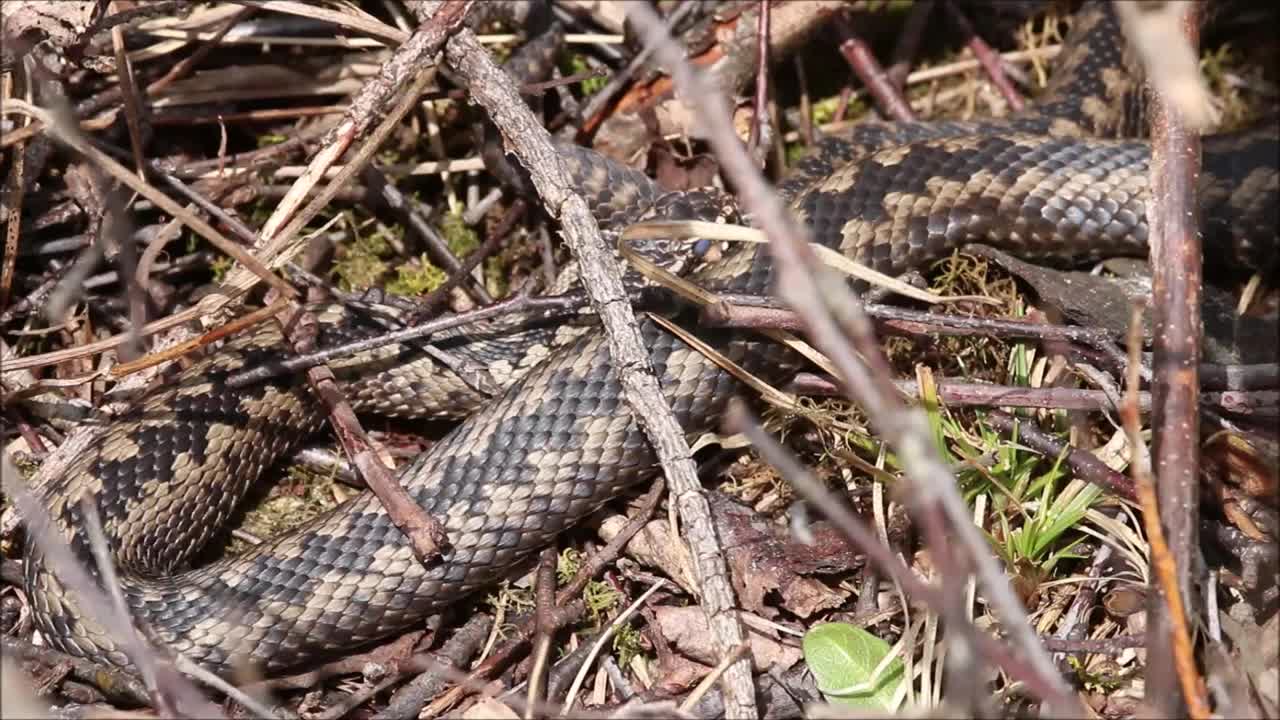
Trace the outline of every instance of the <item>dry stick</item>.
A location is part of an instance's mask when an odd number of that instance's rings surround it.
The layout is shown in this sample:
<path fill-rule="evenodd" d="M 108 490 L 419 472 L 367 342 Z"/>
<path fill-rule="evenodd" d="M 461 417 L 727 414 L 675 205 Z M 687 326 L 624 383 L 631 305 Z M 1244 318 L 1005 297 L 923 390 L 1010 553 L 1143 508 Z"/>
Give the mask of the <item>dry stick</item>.
<path fill-rule="evenodd" d="M 1118 367 L 1123 368 L 1127 360 L 1106 331 L 1097 328 L 1060 325 L 1025 320 L 982 317 L 951 316 L 881 304 L 868 304 L 863 307 L 865 313 L 875 321 L 878 328 L 906 335 L 925 336 L 935 335 L 954 336 L 967 336 L 980 333 L 1002 338 L 1030 338 L 1045 341 L 1067 341 L 1086 345 L 1101 352 Z M 704 309 L 700 322 L 713 327 L 775 329 L 799 332 L 805 329 L 798 314 L 786 308 L 760 307 L 730 302 L 722 302 Z M 1271 377 L 1260 369 L 1251 376 L 1261 379 Z M 733 296 L 742 302 L 763 299 L 748 296 Z"/>
<path fill-rule="evenodd" d="M 328 410 L 331 423 L 343 449 L 367 486 L 376 495 L 392 521 L 405 535 L 416 557 L 425 564 L 434 561 L 449 540 L 441 522 L 424 511 L 379 458 L 374 446 L 339 387 L 331 369 L 326 366 L 316 366 L 307 370 L 307 379 L 312 389 Z M 296 352 L 314 352 L 315 334 L 285 331 Z M 292 313 L 286 310 L 276 316 L 283 327 L 290 328 L 294 320 L 304 313 L 300 310 Z"/>
<path fill-rule="evenodd" d="M 123 105 L 130 146 L 138 176 L 144 178 L 144 157 L 142 135 L 142 108 L 134 83 L 132 66 L 127 57 L 124 39 L 124 28 L 118 25 L 111 30 L 111 37 L 115 54 L 118 83 L 123 100 Z"/>
<path fill-rule="evenodd" d="M 953 22 L 968 39 L 968 46 L 987 73 L 989 77 L 1014 112 L 1021 112 L 1025 107 L 1025 102 L 1020 94 L 1009 80 L 1003 69 L 1000 54 L 994 51 L 977 33 L 973 26 L 960 10 L 949 0 L 943 0 L 943 4 Z"/>
<path fill-rule="evenodd" d="M 756 85 L 754 109 L 755 113 L 749 136 L 748 147 L 755 151 L 765 136 L 766 127 L 769 121 L 768 108 L 768 85 L 770 22 L 771 13 L 769 0 L 758 0 L 759 4 Z M 760 157 L 764 158 L 764 153 L 760 151 Z"/>
<path fill-rule="evenodd" d="M 673 417 L 655 377 L 611 250 L 600 237 L 599 229 L 584 199 L 568 190 L 572 185 L 546 131 L 523 103 L 510 82 L 468 30 L 461 32 L 449 41 L 445 51 L 450 64 L 464 77 L 473 96 L 484 107 L 527 170 L 551 216 L 560 220 L 563 231 L 581 266 L 584 286 L 605 329 L 614 368 L 629 404 L 653 446 L 672 489 L 695 559 L 695 567 L 703 588 L 704 608 L 721 654 L 726 654 L 743 641 L 743 632 L 733 612 L 734 598 L 724 559 L 712 526 L 709 511 L 683 431 Z M 757 717 L 749 662 L 741 661 L 725 674 L 726 713 L 733 718 Z"/>
<path fill-rule="evenodd" d="M 536 578 L 535 611 L 535 629 L 534 661 L 528 680 L 526 708 L 526 718 L 530 720 L 533 707 L 544 700 L 542 686 L 546 673 L 548 656 L 555 631 L 554 622 L 556 569 L 558 550 L 553 544 L 542 551 Z"/>
<path fill-rule="evenodd" d="M 840 45 L 840 50 L 850 67 L 857 75 L 882 111 L 892 119 L 900 121 L 915 121 L 916 117 L 908 102 L 875 58 L 869 47 L 852 26 L 844 17 L 840 17 L 839 22 L 844 38 Z"/>
<path fill-rule="evenodd" d="M 1178 576 L 1178 563 L 1167 542 L 1159 511 L 1160 505 L 1152 474 L 1151 458 L 1141 434 L 1141 426 L 1136 394 L 1140 379 L 1132 368 L 1126 378 L 1127 389 L 1122 418 L 1132 452 L 1131 466 L 1149 543 L 1156 587 L 1151 588 L 1153 594 L 1161 593 L 1161 599 L 1152 601 L 1167 612 L 1166 619 L 1171 626 L 1172 662 L 1190 717 L 1194 720 L 1207 719 L 1211 714 L 1205 694 L 1205 688 L 1196 668 L 1193 642 Z M 1129 344 L 1131 354 L 1136 355 L 1142 343 L 1141 310 L 1136 304 L 1132 311 Z M 1147 632 L 1147 648 L 1156 644 L 1153 636 L 1157 631 L 1149 626 Z M 1145 699 L 1149 704 L 1152 698 L 1148 692 Z"/>
<path fill-rule="evenodd" d="M 423 212 L 396 187 L 379 168 L 369 164 L 362 174 L 366 186 L 370 192 L 380 197 L 392 211 L 400 222 L 413 230 L 425 245 L 433 260 L 451 275 L 466 281 L 467 290 L 477 302 L 485 305 L 494 301 L 485 288 L 483 281 L 459 272 L 463 264 L 453 253 L 446 242 L 436 231 Z"/>
<path fill-rule="evenodd" d="M 1178 597 L 1194 603 L 1192 576 L 1200 546 L 1197 520 L 1199 513 L 1200 420 L 1198 410 L 1202 269 L 1197 188 L 1200 158 L 1200 138 L 1165 94 L 1149 89 L 1151 105 L 1151 199 L 1147 207 L 1152 267 L 1152 302 L 1154 306 L 1153 417 L 1153 473 L 1159 482 L 1158 515 L 1153 507 L 1148 510 L 1163 524 L 1177 577 L 1152 589 L 1149 598 L 1148 655 L 1146 695 L 1159 715 L 1180 715 L 1176 679 L 1193 718 L 1209 715 L 1192 658 L 1183 657 L 1189 639 L 1183 636 L 1188 618 L 1178 606 Z M 1192 4 L 1182 4 L 1182 29 L 1194 53 L 1199 41 L 1197 12 Z"/>
<path fill-rule="evenodd" d="M 137 677 L 125 671 L 62 653 L 49 647 L 37 646 L 15 637 L 4 637 L 1 646 L 4 655 L 49 666 L 62 665 L 69 667 L 71 676 L 83 682 L 91 684 L 112 700 L 137 705 L 149 705 L 150 701 L 145 684 Z"/>
<path fill-rule="evenodd" d="M 432 57 L 451 33 L 460 26 L 474 0 L 444 3 L 437 14 L 418 28 L 413 33 L 351 101 L 344 120 L 332 129 L 320 143 L 320 149 L 263 226 L 255 250 L 264 257 L 275 258 L 287 249 L 303 226 L 323 210 L 343 186 L 361 170 L 398 123 L 398 117 L 386 115 L 384 108 L 387 101 L 402 91 L 406 80 L 418 76 L 415 88 L 421 91 L 431 70 L 418 71 L 429 64 Z M 362 148 L 312 201 L 300 210 L 296 209 L 328 170 L 365 131 L 379 117 L 383 122 Z M 236 292 L 251 287 L 253 283 L 240 269 L 234 267 L 222 286 Z M 397 111 L 401 118 L 412 108 L 402 102 Z"/>
<path fill-rule="evenodd" d="M 919 44 L 933 8 L 934 0 L 920 0 L 913 4 L 892 55 L 893 61 L 886 71 L 891 82 L 900 92 L 906 84 Z"/>
<path fill-rule="evenodd" d="M 4 244 L 4 263 L 0 271 L 0 309 L 6 309 L 6 313 L 17 261 L 22 209 L 26 189 L 25 176 L 25 153 L 27 145 L 23 142 L 16 145 L 12 152 L 9 172 L 5 182 L 3 203 L 9 213 L 6 224 Z"/>
<path fill-rule="evenodd" d="M 907 411 L 891 390 L 891 374 L 867 321 L 842 279 L 819 263 L 807 241 L 807 232 L 795 225 L 782 203 L 752 163 L 734 134 L 724 99 L 694 73 L 653 12 L 642 4 L 629 6 L 633 22 L 650 44 L 656 45 L 659 62 L 674 70 L 674 79 L 683 96 L 701 100 L 694 108 L 708 131 L 708 139 L 729 178 L 740 188 L 745 207 L 769 236 L 782 281 L 778 288 L 792 307 L 805 312 L 815 344 L 840 366 L 854 395 L 880 427 L 916 482 L 920 504 L 941 503 L 948 514 L 953 536 L 966 548 L 986 591 L 987 599 L 1023 655 L 1024 664 L 1003 666 L 1006 671 L 1027 681 L 1049 705 L 1050 712 L 1076 712 L 1083 709 L 1058 675 L 1052 661 L 1039 644 L 1020 601 L 1011 590 L 984 537 L 977 530 L 948 470 L 935 451 L 927 422 L 921 413 Z M 820 308 L 838 300 L 846 331 L 850 323 L 857 327 L 858 351 L 872 366 L 869 374 L 844 341 L 842 328 Z"/>
<path fill-rule="evenodd" d="M 614 74 L 608 83 L 598 91 L 581 107 L 577 116 L 578 126 L 584 128 L 584 132 L 591 132 L 604 120 L 603 113 L 618 93 L 630 84 L 636 73 L 649 63 L 650 53 L 647 48 L 640 52 L 620 71 Z M 684 18 L 697 8 L 697 2 L 687 1 L 680 4 L 670 15 L 672 25 L 682 22 Z"/>
<path fill-rule="evenodd" d="M 345 147 L 370 123 L 389 93 L 381 94 L 382 86 L 404 92 L 401 100 L 345 167 L 343 172 L 277 234 L 271 230 L 284 222 L 288 209 L 275 213 L 263 229 L 263 240 L 269 242 L 287 242 L 316 213 L 323 207 L 342 184 L 361 169 L 391 130 L 416 104 L 418 96 L 432 75 L 429 71 L 419 71 L 415 62 L 424 60 L 436 51 L 448 35 L 448 31 L 460 26 L 472 2 L 445 2 L 435 15 L 420 26 L 384 66 L 376 81 L 368 83 L 357 100 L 352 103 L 353 113 L 342 132 L 331 136 L 337 141 L 318 154 L 308 169 L 314 171 L 295 184 L 297 200 L 338 155 L 332 150 Z M 371 442 L 339 388 L 331 370 L 324 365 L 307 370 L 308 383 L 329 410 L 330 418 L 340 442 L 363 479 L 378 498 L 393 522 L 405 535 L 416 557 L 425 564 L 433 561 L 447 541 L 447 535 L 439 520 L 425 513 L 380 460 Z M 277 318 L 296 352 L 314 351 L 314 333 L 295 333 L 288 331 L 301 315 L 300 311 L 282 311 Z M 408 88 L 403 88 L 403 79 L 416 76 Z"/>
<path fill-rule="evenodd" d="M 1135 500 L 1136 494 L 1133 483 L 1121 473 L 1110 468 L 1092 452 L 1068 446 L 1050 435 L 1041 431 L 1033 422 L 1022 422 L 1001 411 L 992 411 L 985 416 L 988 423 L 1003 433 L 1010 434 L 1017 430 L 1019 441 L 1039 453 L 1048 457 L 1061 457 L 1066 450 L 1066 461 L 1076 476 L 1125 499 Z"/>
<path fill-rule="evenodd" d="M 693 709 L 710 690 L 718 679 L 729 666 L 743 658 L 747 657 L 750 650 L 750 642 L 744 642 L 723 658 L 698 684 L 678 707 L 678 713 L 691 713 Z"/>
<path fill-rule="evenodd" d="M 434 665 L 394 692 L 384 708 L 373 716 L 373 720 L 407 720 L 418 717 L 423 707 L 443 689 L 449 678 L 436 671 Z M 445 664 L 455 667 L 463 667 L 474 654 L 488 633 L 492 622 L 492 617 L 486 614 L 476 614 L 454 633 L 434 655 L 437 665 Z"/>

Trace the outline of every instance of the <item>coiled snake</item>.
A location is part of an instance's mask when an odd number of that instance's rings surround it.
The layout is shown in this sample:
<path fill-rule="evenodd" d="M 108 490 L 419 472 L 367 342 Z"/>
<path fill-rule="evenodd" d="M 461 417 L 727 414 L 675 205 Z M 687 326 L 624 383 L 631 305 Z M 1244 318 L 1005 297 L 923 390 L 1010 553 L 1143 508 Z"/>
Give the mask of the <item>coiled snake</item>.
<path fill-rule="evenodd" d="M 486 401 L 450 370 L 402 346 L 337 364 L 356 408 L 401 415 L 476 412 L 398 474 L 400 482 L 424 509 L 444 523 L 451 544 L 435 564 L 420 565 L 377 501 L 368 492 L 292 532 L 237 556 L 192 569 L 185 566 L 218 531 L 254 480 L 323 424 L 324 413 L 298 378 L 279 379 L 236 391 L 224 384 L 229 373 L 280 356 L 281 337 L 270 327 L 237 339 L 151 392 L 110 424 L 66 473 L 40 488 L 57 526 L 80 557 L 89 558 L 77 498 L 93 493 L 121 576 L 124 596 L 136 618 L 169 647 L 221 673 L 245 661 L 273 675 L 403 631 L 467 594 L 490 585 L 591 511 L 656 472 L 652 452 L 625 404 L 601 333 L 536 325 L 511 333 L 494 324 L 440 341 L 453 356 L 501 371 L 512 383 L 496 400 Z M 1138 82 L 1116 80 L 1123 42 L 1106 6 L 1092 6 L 1077 15 L 1054 79 L 1035 112 L 995 122 L 864 125 L 848 137 L 825 140 L 781 188 L 819 241 L 885 273 L 900 273 L 972 240 L 1001 245 L 1024 256 L 1076 260 L 1104 255 L 1144 253 L 1148 147 L 1144 142 L 1113 139 L 1134 124 Z M 1254 268 L 1275 269 L 1278 140 L 1273 131 L 1206 138 L 1202 190 L 1204 243 L 1218 256 Z M 689 434 L 711 427 L 737 386 L 729 374 L 649 321 L 641 329 L 669 404 Z M 98 620 L 83 613 L 29 542 L 25 578 L 39 628 L 57 648 L 124 666 L 129 661 Z M 580 149 L 566 149 L 566 161 L 613 228 L 664 202 L 649 179 Z M 717 350 L 768 379 L 798 366 L 796 358 L 748 333 L 694 330 Z M 761 293 L 770 287 L 768 255 L 746 248 L 694 272 L 692 280 L 721 289 Z M 345 333 L 341 312 L 321 312 L 327 332 Z M 691 192 L 670 204 L 696 216 L 700 197 Z"/>

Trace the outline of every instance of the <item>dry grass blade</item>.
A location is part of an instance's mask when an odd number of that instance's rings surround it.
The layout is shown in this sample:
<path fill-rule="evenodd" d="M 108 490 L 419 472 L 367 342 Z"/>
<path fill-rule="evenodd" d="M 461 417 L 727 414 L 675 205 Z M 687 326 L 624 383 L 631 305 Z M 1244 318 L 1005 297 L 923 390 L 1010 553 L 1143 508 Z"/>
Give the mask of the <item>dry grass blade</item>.
<path fill-rule="evenodd" d="M 234 0 L 239 4 L 268 11 L 305 17 L 329 23 L 365 34 L 371 37 L 397 44 L 405 43 L 410 36 L 407 32 L 381 22 L 375 18 L 349 7 L 349 13 L 307 3 L 288 0 Z"/>

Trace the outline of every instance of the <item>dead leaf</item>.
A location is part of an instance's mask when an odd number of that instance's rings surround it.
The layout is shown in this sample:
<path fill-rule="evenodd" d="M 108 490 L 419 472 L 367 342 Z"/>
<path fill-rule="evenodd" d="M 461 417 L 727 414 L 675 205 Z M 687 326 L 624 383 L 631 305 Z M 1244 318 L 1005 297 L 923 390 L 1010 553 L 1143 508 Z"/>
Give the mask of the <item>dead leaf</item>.
<path fill-rule="evenodd" d="M 720 659 L 703 610 L 692 606 L 683 607 L 661 606 L 655 610 L 654 615 L 658 628 L 680 653 L 703 664 L 714 666 Z M 795 645 L 787 645 L 774 638 L 766 636 L 764 631 L 752 625 L 748 630 L 753 666 L 759 673 L 775 667 L 782 669 L 789 668 L 801 659 L 802 653 L 797 641 Z"/>
<path fill-rule="evenodd" d="M 814 544 L 804 544 L 789 536 L 789 532 L 764 518 L 752 509 L 718 493 L 709 496 L 714 521 L 724 546 L 736 592 L 743 607 L 765 617 L 777 617 L 777 609 L 765 601 L 770 593 L 777 592 L 781 599 L 781 607 L 801 618 L 806 618 L 821 610 L 837 607 L 846 601 L 846 595 L 807 575 L 851 571 L 862 564 L 859 557 L 839 533 L 833 532 L 824 524 L 814 524 Z"/>

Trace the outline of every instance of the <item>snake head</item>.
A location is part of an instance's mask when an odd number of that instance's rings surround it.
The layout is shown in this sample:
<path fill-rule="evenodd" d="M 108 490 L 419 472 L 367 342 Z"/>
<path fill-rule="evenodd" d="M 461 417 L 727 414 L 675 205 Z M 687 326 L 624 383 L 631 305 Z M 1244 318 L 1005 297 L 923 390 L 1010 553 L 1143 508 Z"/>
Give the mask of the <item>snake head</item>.
<path fill-rule="evenodd" d="M 735 197 L 713 186 L 691 190 L 669 192 L 659 196 L 645 213 L 641 215 L 637 222 L 642 223 L 653 221 L 697 221 L 724 224 L 737 224 L 742 220 Z M 631 243 L 633 248 L 661 265 L 677 273 L 693 262 L 704 258 L 713 246 L 709 240 L 700 240 L 692 245 L 673 235 L 670 239 L 655 239 L 637 240 Z"/>

